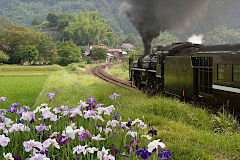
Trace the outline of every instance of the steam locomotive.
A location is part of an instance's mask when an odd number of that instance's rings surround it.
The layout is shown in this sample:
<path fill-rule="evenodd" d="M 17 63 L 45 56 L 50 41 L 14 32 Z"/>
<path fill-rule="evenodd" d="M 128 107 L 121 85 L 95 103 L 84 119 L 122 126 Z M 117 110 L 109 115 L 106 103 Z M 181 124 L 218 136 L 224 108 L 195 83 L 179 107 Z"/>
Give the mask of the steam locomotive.
<path fill-rule="evenodd" d="M 229 106 L 240 109 L 240 44 L 228 45 L 220 45 L 208 46 L 198 45 L 186 42 L 184 43 L 175 43 L 169 46 L 164 47 L 162 46 L 157 47 L 153 53 L 145 55 L 139 57 L 133 56 L 129 58 L 129 80 L 133 83 L 131 84 L 144 92 L 155 94 L 156 93 L 167 93 L 181 98 L 188 99 L 201 100 L 213 105 L 220 105 Z"/>

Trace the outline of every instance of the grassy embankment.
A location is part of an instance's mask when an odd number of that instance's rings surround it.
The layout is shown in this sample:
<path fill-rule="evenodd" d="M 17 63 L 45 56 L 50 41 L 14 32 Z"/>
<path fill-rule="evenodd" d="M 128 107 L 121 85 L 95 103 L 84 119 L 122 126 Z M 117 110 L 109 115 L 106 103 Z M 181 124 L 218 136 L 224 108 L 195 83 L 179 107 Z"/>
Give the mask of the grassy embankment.
<path fill-rule="evenodd" d="M 29 105 L 29 106 L 33 105 L 39 93 L 42 89 L 45 82 L 47 78 L 47 76 L 61 69 L 61 67 L 56 65 L 50 66 L 27 66 L 7 65 L 0 65 L 0 97 L 3 96 L 8 98 L 10 100 L 6 103 L 5 107 L 11 104 L 12 103 L 16 102 L 20 103 L 24 105 Z"/>
<path fill-rule="evenodd" d="M 113 75 L 118 77 L 124 80 L 128 80 L 129 72 L 129 71 L 125 69 L 120 65 L 122 64 L 117 64 L 119 65 L 115 65 L 111 67 L 110 66 L 109 72 Z"/>
<path fill-rule="evenodd" d="M 52 105 L 55 107 L 62 105 L 67 105 L 75 108 L 80 100 L 85 100 L 90 97 L 94 96 L 99 102 L 103 103 L 107 106 L 112 104 L 112 100 L 107 97 L 114 92 L 121 94 L 117 104 L 119 112 L 125 117 L 126 122 L 130 116 L 132 121 L 135 118 L 144 118 L 146 123 L 150 123 L 154 128 L 158 130 L 158 134 L 156 138 L 162 139 L 166 145 L 173 153 L 173 159 L 183 160 L 199 159 L 203 160 L 204 159 L 235 160 L 240 159 L 240 137 L 239 124 L 230 116 L 226 114 L 220 114 L 217 116 L 203 109 L 187 104 L 182 103 L 175 99 L 171 99 L 162 97 L 156 97 L 150 98 L 137 91 L 131 91 L 102 81 L 89 75 L 79 76 L 73 75 L 63 71 L 61 71 L 56 74 L 49 76 L 44 86 L 42 91 L 36 101 L 35 105 L 38 105 L 44 102 L 46 93 L 51 92 L 56 93 L 56 99 Z"/>

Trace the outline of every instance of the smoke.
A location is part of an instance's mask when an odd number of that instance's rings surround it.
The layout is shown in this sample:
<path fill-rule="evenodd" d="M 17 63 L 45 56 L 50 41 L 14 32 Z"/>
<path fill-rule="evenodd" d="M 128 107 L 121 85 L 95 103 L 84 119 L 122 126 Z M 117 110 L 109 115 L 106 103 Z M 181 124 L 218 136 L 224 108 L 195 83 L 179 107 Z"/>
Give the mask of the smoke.
<path fill-rule="evenodd" d="M 196 34 L 192 35 L 189 39 L 188 37 L 188 42 L 190 42 L 196 44 L 202 44 L 203 43 L 203 39 L 204 37 L 202 34 L 198 35 L 194 35 Z"/>
<path fill-rule="evenodd" d="M 161 31 L 170 30 L 175 30 L 181 28 L 183 28 L 191 23 L 195 19 L 200 16 L 203 10 L 202 9 L 206 8 L 208 0 L 125 0 L 122 4 L 120 8 L 121 12 L 126 15 L 131 22 L 138 31 L 142 38 L 143 44 L 144 42 L 145 52 L 143 53 L 147 54 L 150 53 L 151 48 L 151 44 L 154 38 L 158 36 Z"/>

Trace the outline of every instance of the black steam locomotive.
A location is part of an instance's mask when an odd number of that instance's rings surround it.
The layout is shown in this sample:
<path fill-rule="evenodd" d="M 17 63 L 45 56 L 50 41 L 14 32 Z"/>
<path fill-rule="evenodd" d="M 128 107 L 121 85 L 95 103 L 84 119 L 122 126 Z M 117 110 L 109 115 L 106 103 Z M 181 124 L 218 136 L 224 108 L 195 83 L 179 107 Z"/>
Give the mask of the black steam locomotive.
<path fill-rule="evenodd" d="M 230 45 L 224 45 L 206 46 L 198 45 L 186 42 L 187 43 L 176 43 L 166 47 L 159 46 L 152 54 L 148 54 L 137 58 L 132 56 L 129 60 L 129 73 L 130 81 L 132 81 L 132 85 L 137 87 L 141 90 L 148 93 L 166 93 L 186 99 L 202 100 L 214 105 L 221 105 L 234 107 L 240 109 L 240 44 Z"/>

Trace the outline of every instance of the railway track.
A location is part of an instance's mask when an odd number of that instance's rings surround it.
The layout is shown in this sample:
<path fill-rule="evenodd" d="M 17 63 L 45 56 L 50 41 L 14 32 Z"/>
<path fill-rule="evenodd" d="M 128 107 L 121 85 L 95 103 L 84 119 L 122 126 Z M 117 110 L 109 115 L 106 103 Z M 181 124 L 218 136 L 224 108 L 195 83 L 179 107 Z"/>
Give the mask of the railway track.
<path fill-rule="evenodd" d="M 105 81 L 118 85 L 122 87 L 134 90 L 136 88 L 132 87 L 131 82 L 125 81 L 117 78 L 112 75 L 110 75 L 107 71 L 107 67 L 108 69 L 109 65 L 102 65 L 97 67 L 96 67 L 92 69 L 92 73 L 97 77 Z"/>

